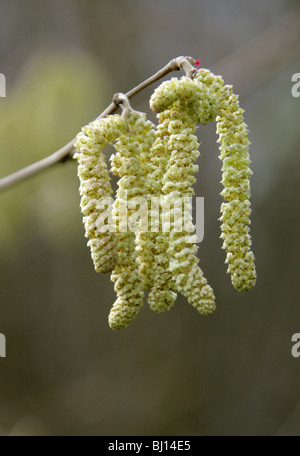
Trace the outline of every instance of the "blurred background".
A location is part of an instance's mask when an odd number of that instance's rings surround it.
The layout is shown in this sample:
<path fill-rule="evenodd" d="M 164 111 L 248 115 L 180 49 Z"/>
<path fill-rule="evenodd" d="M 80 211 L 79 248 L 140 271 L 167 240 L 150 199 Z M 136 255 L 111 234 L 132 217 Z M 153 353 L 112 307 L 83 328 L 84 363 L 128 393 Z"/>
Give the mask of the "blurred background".
<path fill-rule="evenodd" d="M 145 305 L 135 321 L 123 332 L 114 332 L 108 327 L 107 316 L 116 297 L 109 276 L 95 274 L 86 243 L 79 206 L 78 181 L 75 162 L 60 164 L 0 193 L 0 332 L 6 336 L 7 356 L 0 359 L 0 435 L 148 435 L 175 436 L 208 435 L 298 435 L 300 424 L 300 359 L 292 356 L 292 334 L 300 332 L 299 239 L 300 211 L 299 198 L 300 99 L 292 96 L 292 74 L 300 72 L 300 2 L 291 0 L 239 1 L 194 0 L 60 1 L 13 0 L 0 3 L 0 72 L 6 76 L 6 98 L 0 98 L 0 178 L 50 154 L 71 140 L 83 125 L 94 119 L 110 102 L 114 92 L 126 92 L 179 55 L 188 55 L 201 59 L 202 66 L 222 75 L 239 95 L 250 133 L 252 168 L 252 236 L 258 276 L 256 288 L 245 294 L 235 291 L 226 272 L 225 255 L 220 238 L 221 170 L 214 124 L 197 129 L 201 143 L 196 195 L 205 197 L 205 237 L 199 248 L 200 264 L 216 295 L 217 309 L 212 316 L 202 317 L 181 297 L 168 313 L 157 315 Z M 133 108 L 146 112 L 154 120 L 147 101 L 158 82 L 132 99 Z"/>

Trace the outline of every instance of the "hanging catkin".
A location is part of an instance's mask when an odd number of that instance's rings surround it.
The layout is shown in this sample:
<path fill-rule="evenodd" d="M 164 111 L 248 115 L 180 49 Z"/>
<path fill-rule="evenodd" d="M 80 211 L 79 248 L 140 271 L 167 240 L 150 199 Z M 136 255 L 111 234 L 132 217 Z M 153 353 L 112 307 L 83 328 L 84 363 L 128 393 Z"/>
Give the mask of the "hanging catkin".
<path fill-rule="evenodd" d="M 116 330 L 125 328 L 136 316 L 143 304 L 144 290 L 149 290 L 148 302 L 151 309 L 158 313 L 171 309 L 179 292 L 186 297 L 189 303 L 197 309 L 200 314 L 210 314 L 215 308 L 215 296 L 198 264 L 196 237 L 192 216 L 193 185 L 198 167 L 195 162 L 199 156 L 199 142 L 195 133 L 197 125 L 216 121 L 222 168 L 222 195 L 225 201 L 221 206 L 221 236 L 226 254 L 226 261 L 233 285 L 238 291 L 247 291 L 255 285 L 256 275 L 249 231 L 250 221 L 250 179 L 251 175 L 247 129 L 237 97 L 232 91 L 232 87 L 224 84 L 223 78 L 205 69 L 196 70 L 192 65 L 193 59 L 181 57 L 175 60 L 187 75 L 163 82 L 154 92 L 150 99 L 150 107 L 157 114 L 158 122 L 157 128 L 147 119 L 145 114 L 132 110 L 125 94 L 116 94 L 113 99 L 116 107 L 120 105 L 123 111 L 122 115 L 111 115 L 97 120 L 82 128 L 76 139 L 75 146 L 77 151 L 74 157 L 78 162 L 78 174 L 80 181 L 81 208 L 86 234 L 96 272 L 110 272 L 117 296 L 109 315 L 109 326 Z M 114 143 L 116 153 L 111 156 L 112 173 L 119 178 L 115 201 L 113 203 L 111 183 L 102 149 L 109 143 Z"/>
<path fill-rule="evenodd" d="M 135 123 L 134 128 L 136 141 L 139 145 L 139 158 L 143 180 L 143 193 L 138 202 L 140 205 L 140 213 L 141 211 L 140 221 L 136 233 L 136 246 L 138 253 L 139 268 L 143 279 L 144 289 L 149 289 L 153 286 L 154 276 L 154 256 L 151 247 L 151 216 L 151 198 L 150 189 L 148 183 L 151 175 L 152 165 L 150 160 L 152 147 L 156 139 L 156 132 L 154 124 L 146 118 L 145 113 L 139 113 L 139 117 Z"/>
<path fill-rule="evenodd" d="M 232 93 L 232 87 L 227 85 L 223 90 L 219 108 L 219 114 L 217 118 L 217 131 L 219 135 L 220 157 L 223 163 L 222 172 L 222 182 L 224 189 L 221 194 L 227 202 L 221 205 L 221 226 L 223 242 L 223 248 L 227 251 L 226 261 L 233 285 L 238 291 L 247 291 L 255 285 L 256 279 L 256 274 L 254 262 L 254 256 L 251 250 L 250 224 L 249 216 L 251 212 L 250 205 L 250 184 L 249 180 L 252 173 L 250 169 L 249 144 L 246 125 L 243 118 L 243 111 L 239 106 L 238 97 Z"/>
<path fill-rule="evenodd" d="M 116 236 L 118 241 L 117 258 L 116 266 L 112 273 L 111 278 L 115 284 L 115 290 L 117 294 L 117 299 L 112 308 L 109 315 L 109 324 L 111 328 L 117 330 L 125 328 L 135 318 L 143 303 L 143 278 L 139 269 L 139 264 L 137 260 L 138 253 L 136 249 L 135 240 L 135 232 L 129 230 L 128 223 L 132 215 L 135 208 L 131 209 L 131 203 L 134 199 L 143 195 L 144 177 L 140 159 L 140 152 L 139 143 L 136 138 L 136 124 L 138 129 L 142 114 L 133 111 L 127 114 L 128 132 L 122 136 L 118 140 L 115 145 L 117 153 L 111 157 L 112 166 L 111 170 L 115 175 L 119 177 L 117 194 L 113 207 L 113 218 L 115 222 L 117 230 Z"/>
<path fill-rule="evenodd" d="M 111 272 L 116 262 L 116 239 L 114 233 L 109 231 L 109 219 L 105 226 L 102 217 L 105 208 L 109 203 L 112 194 L 112 190 L 110 180 L 104 155 L 102 151 L 107 144 L 116 140 L 126 129 L 126 123 L 119 115 L 116 115 L 97 120 L 82 128 L 82 130 L 77 136 L 75 144 L 77 151 L 74 157 L 78 162 L 78 175 L 80 182 L 80 190 L 81 200 L 80 204 L 81 210 L 84 216 L 83 221 L 85 228 L 85 236 L 89 239 L 88 244 L 91 250 L 91 254 L 95 269 L 98 272 L 106 273 Z"/>
<path fill-rule="evenodd" d="M 162 183 L 162 192 L 164 204 L 169 212 L 166 217 L 170 222 L 170 232 L 161 235 L 164 242 L 161 243 L 161 254 L 158 258 L 158 273 L 157 282 L 152 291 L 153 302 L 164 286 L 182 293 L 199 312 L 204 314 L 211 313 L 215 307 L 213 291 L 203 276 L 202 271 L 197 264 L 199 260 L 196 256 L 197 247 L 184 226 L 181 232 L 175 231 L 174 209 L 175 201 L 190 197 L 194 194 L 192 186 L 195 181 L 194 175 L 198 167 L 193 163 L 199 155 L 197 137 L 193 134 L 195 130 L 195 121 L 206 123 L 210 120 L 212 108 L 215 113 L 217 108 L 211 102 L 207 88 L 199 82 L 184 77 L 179 80 L 175 78 L 163 84 L 155 91 L 150 100 L 150 107 L 156 111 L 164 109 L 163 114 L 168 123 L 167 146 L 169 158 L 166 165 Z M 189 227 L 194 225 L 189 219 Z M 171 107 L 167 105 L 171 101 Z"/>

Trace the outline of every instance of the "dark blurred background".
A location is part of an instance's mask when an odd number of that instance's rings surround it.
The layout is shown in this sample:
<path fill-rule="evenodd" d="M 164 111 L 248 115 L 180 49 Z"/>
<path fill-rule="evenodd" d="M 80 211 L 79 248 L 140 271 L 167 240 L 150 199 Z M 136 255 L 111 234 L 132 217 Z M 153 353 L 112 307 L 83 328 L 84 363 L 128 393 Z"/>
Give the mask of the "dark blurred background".
<path fill-rule="evenodd" d="M 68 161 L 0 193 L 0 332 L 6 336 L 7 356 L 0 359 L 0 435 L 299 435 L 300 419 L 300 359 L 291 356 L 292 334 L 300 332 L 299 239 L 300 210 L 299 199 L 300 98 L 291 96 L 292 74 L 300 72 L 300 2 L 288 0 L 251 1 L 179 0 L 73 1 L 1 0 L 0 5 L 0 72 L 6 76 L 6 98 L 0 98 L 0 178 L 50 154 L 72 139 L 84 124 L 95 118 L 110 102 L 114 92 L 129 90 L 179 55 L 191 55 L 233 85 L 240 98 L 250 132 L 252 168 L 252 236 L 258 276 L 256 288 L 245 294 L 235 291 L 227 273 L 220 238 L 221 170 L 214 124 L 197 129 L 201 143 L 196 194 L 205 198 L 205 237 L 199 248 L 200 264 L 216 295 L 217 309 L 213 316 L 202 317 L 181 297 L 168 313 L 157 315 L 145 305 L 135 321 L 121 333 L 108 328 L 107 317 L 115 298 L 111 278 L 95 274 L 86 243 L 79 206 L 78 181 L 75 162 Z M 148 100 L 157 83 L 132 99 L 132 106 L 149 114 Z"/>

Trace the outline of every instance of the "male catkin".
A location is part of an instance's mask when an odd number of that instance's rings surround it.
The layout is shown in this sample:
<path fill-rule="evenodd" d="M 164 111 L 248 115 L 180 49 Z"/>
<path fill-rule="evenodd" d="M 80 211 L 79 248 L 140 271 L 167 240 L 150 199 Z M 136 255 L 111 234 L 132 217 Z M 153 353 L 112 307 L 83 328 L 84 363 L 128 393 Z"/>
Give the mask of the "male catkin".
<path fill-rule="evenodd" d="M 243 118 L 243 111 L 239 106 L 238 97 L 232 93 L 232 86 L 225 86 L 221 96 L 217 121 L 217 131 L 219 135 L 220 151 L 220 158 L 223 162 L 222 173 L 222 182 L 224 189 L 221 194 L 227 202 L 221 205 L 221 226 L 223 242 L 223 248 L 227 251 L 226 261 L 233 285 L 238 291 L 247 291 L 255 285 L 256 279 L 256 274 L 254 262 L 254 256 L 250 248 L 251 244 L 251 238 L 249 232 L 250 218 L 250 184 L 249 180 L 252 173 L 249 166 L 250 160 L 248 151 L 249 143 L 246 125 Z"/>
<path fill-rule="evenodd" d="M 81 210 L 84 216 L 83 221 L 85 228 L 85 236 L 89 239 L 88 244 L 91 250 L 91 254 L 95 269 L 98 272 L 106 273 L 111 272 L 116 263 L 116 239 L 114 233 L 110 232 L 108 224 L 104 227 L 101 216 L 112 194 L 110 179 L 104 155 L 102 151 L 106 145 L 116 140 L 126 129 L 126 123 L 119 115 L 116 115 L 97 120 L 82 128 L 82 130 L 77 136 L 75 144 L 77 151 L 74 157 L 78 162 L 78 175 L 80 182 L 80 190 L 81 200 L 80 204 Z"/>
<path fill-rule="evenodd" d="M 180 79 L 172 78 L 172 80 L 164 83 L 155 91 L 150 100 L 150 106 L 155 111 L 164 111 L 157 115 L 167 120 L 168 128 L 165 138 L 169 158 L 165 167 L 165 171 L 162 181 L 162 189 L 163 201 L 169 211 L 167 219 L 171 221 L 170 232 L 161 234 L 159 248 L 160 255 L 157 256 L 157 281 L 150 295 L 152 308 L 155 304 L 156 295 L 161 295 L 161 290 L 167 287 L 186 296 L 189 302 L 201 313 L 211 313 L 215 307 L 215 301 L 213 292 L 203 275 L 202 271 L 197 264 L 199 260 L 196 256 L 197 246 L 184 228 L 181 232 L 175 231 L 174 209 L 175 201 L 192 196 L 194 192 L 192 186 L 195 181 L 194 175 L 198 168 L 193 163 L 199 155 L 198 148 L 199 144 L 197 138 L 194 134 L 196 121 L 206 123 L 210 120 L 212 110 L 216 114 L 216 107 L 210 99 L 208 90 L 204 84 L 192 80 L 186 77 Z M 193 226 L 191 219 L 188 226 Z"/>
<path fill-rule="evenodd" d="M 144 282 L 139 268 L 139 264 L 137 260 L 138 255 L 135 242 L 135 231 L 131 231 L 128 226 L 128 222 L 136 207 L 132 208 L 130 203 L 134 201 L 134 199 L 142 196 L 144 191 L 144 174 L 140 159 L 140 144 L 136 136 L 136 129 L 140 129 L 140 121 L 144 119 L 144 115 L 135 111 L 127 112 L 128 131 L 118 139 L 115 145 L 117 153 L 111 157 L 112 166 L 111 171 L 120 178 L 118 184 L 116 199 L 113 206 L 113 217 L 116 223 L 117 229 L 116 235 L 118 248 L 117 253 L 118 254 L 116 266 L 112 273 L 111 278 L 115 284 L 115 290 L 117 294 L 117 299 L 112 308 L 109 315 L 109 324 L 111 328 L 116 330 L 125 328 L 136 316 L 143 304 L 143 296 Z M 122 212 L 122 207 L 126 209 L 126 219 L 123 227 L 121 222 Z"/>
<path fill-rule="evenodd" d="M 232 87 L 224 84 L 223 78 L 205 69 L 196 70 L 191 64 L 192 60 L 181 57 L 177 60 L 186 72 L 186 76 L 165 81 L 155 90 L 150 99 L 150 107 L 157 114 L 158 122 L 157 128 L 147 119 L 145 114 L 132 110 L 127 97 L 123 94 L 115 94 L 113 101 L 116 106 L 122 106 L 123 115 L 112 115 L 97 120 L 82 128 L 75 143 L 80 183 L 81 207 L 86 236 L 96 271 L 105 273 L 110 272 L 117 296 L 109 315 L 109 326 L 116 330 L 125 328 L 137 315 L 143 304 L 144 290 L 149 290 L 148 302 L 152 310 L 159 313 L 171 309 L 179 292 L 202 314 L 209 314 L 215 310 L 215 296 L 198 264 L 195 230 L 191 214 L 191 199 L 194 195 L 193 185 L 198 167 L 195 162 L 199 156 L 199 142 L 195 133 L 197 125 L 216 121 L 222 168 L 222 196 L 225 201 L 221 206 L 221 236 L 226 254 L 226 261 L 233 285 L 238 291 L 247 291 L 255 285 L 256 274 L 249 230 L 250 222 L 250 179 L 251 175 L 247 129 L 237 97 L 232 91 Z M 114 143 L 116 153 L 111 156 L 111 172 L 119 178 L 115 201 L 111 202 L 112 190 L 103 150 L 108 143 Z"/>

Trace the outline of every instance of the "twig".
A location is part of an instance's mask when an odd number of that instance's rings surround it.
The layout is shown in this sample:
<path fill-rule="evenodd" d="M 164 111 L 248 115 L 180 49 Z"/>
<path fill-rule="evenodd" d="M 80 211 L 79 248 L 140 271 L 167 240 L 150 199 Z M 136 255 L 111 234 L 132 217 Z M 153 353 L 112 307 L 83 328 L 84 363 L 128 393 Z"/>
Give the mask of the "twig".
<path fill-rule="evenodd" d="M 26 167 L 18 171 L 0 179 L 0 191 L 13 185 L 57 163 L 64 162 L 73 157 L 74 152 L 74 146 L 75 138 L 60 149 L 49 156 Z M 162 78 L 172 71 L 180 70 L 183 66 L 184 62 L 189 61 L 192 65 L 195 60 L 191 57 L 182 57 L 182 56 L 171 60 L 169 63 L 153 75 L 125 94 L 128 99 L 132 97 L 153 83 Z M 98 117 L 98 119 L 114 113 L 118 108 L 118 103 L 113 101 Z"/>

